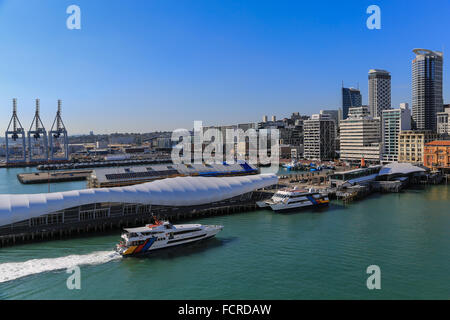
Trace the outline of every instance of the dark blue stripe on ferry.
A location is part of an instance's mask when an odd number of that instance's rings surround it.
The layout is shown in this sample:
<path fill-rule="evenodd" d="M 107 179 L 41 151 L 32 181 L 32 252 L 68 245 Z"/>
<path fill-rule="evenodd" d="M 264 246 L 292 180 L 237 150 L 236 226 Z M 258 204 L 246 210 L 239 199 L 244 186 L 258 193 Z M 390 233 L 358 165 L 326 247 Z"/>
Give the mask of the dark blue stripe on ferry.
<path fill-rule="evenodd" d="M 316 205 L 317 203 L 318 202 L 314 199 L 315 198 L 311 196 L 307 196 L 307 197 L 312 203 Z"/>
<path fill-rule="evenodd" d="M 213 172 L 209 171 L 211 172 L 200 172 L 197 174 L 202 175 L 209 175 L 224 174 L 221 172 Z"/>
<path fill-rule="evenodd" d="M 257 169 L 253 169 L 249 167 L 251 169 L 245 169 L 245 171 L 236 171 L 218 172 L 199 172 L 198 175 L 203 176 L 217 176 L 231 174 L 241 174 L 245 172 L 257 172 Z"/>
<path fill-rule="evenodd" d="M 144 252 L 148 250 L 156 240 L 158 238 L 154 237 L 150 239 L 146 245 L 141 251 L 142 252 Z"/>
<path fill-rule="evenodd" d="M 240 164 L 242 168 L 246 171 L 254 171 L 254 169 L 250 167 L 247 163 L 243 163 L 245 164 Z"/>

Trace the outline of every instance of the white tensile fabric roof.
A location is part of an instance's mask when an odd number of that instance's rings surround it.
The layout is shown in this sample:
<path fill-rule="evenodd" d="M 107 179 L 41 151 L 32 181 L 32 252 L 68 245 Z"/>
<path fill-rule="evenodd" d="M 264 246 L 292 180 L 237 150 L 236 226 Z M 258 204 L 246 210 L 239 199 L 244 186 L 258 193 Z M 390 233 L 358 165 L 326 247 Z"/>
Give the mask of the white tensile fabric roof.
<path fill-rule="evenodd" d="M 0 226 L 22 221 L 61 210 L 88 204 L 113 202 L 118 203 L 129 203 L 174 206 L 187 206 L 200 205 L 227 199 L 278 183 L 278 177 L 273 174 L 255 175 L 228 177 L 182 177 L 170 178 L 132 186 L 111 188 L 89 189 L 43 194 L 5 195 L 0 195 Z"/>
<path fill-rule="evenodd" d="M 383 166 L 380 170 L 379 175 L 385 175 L 402 174 L 406 174 L 422 172 L 426 172 L 426 170 L 418 166 L 416 166 L 410 163 L 402 163 L 394 162 Z"/>

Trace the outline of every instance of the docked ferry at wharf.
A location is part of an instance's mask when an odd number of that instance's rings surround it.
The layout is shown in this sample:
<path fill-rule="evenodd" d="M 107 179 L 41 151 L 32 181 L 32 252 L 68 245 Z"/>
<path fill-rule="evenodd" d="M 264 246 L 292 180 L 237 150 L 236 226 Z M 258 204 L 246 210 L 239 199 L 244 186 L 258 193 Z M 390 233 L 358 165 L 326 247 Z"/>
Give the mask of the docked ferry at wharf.
<path fill-rule="evenodd" d="M 116 251 L 124 257 L 146 254 L 156 250 L 187 244 L 211 238 L 223 229 L 223 226 L 217 225 L 204 225 L 196 224 L 174 225 L 167 221 L 160 221 L 156 220 L 154 224 L 142 227 L 125 229 L 121 237 L 122 239 L 116 247 Z"/>
<path fill-rule="evenodd" d="M 271 199 L 257 202 L 257 205 L 261 208 L 270 208 L 276 212 L 282 212 L 293 211 L 305 208 L 325 206 L 329 205 L 329 199 L 327 195 L 311 189 L 307 191 L 308 190 L 302 190 L 295 188 L 289 189 L 277 191 Z"/>

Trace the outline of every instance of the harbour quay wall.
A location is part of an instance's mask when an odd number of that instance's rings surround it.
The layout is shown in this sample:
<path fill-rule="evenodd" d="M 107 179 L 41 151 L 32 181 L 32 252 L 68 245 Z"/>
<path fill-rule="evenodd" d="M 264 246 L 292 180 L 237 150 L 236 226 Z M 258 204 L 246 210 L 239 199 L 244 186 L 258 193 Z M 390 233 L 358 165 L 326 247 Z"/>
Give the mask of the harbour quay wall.
<path fill-rule="evenodd" d="M 17 175 L 18 180 L 23 184 L 32 184 L 51 183 L 62 182 L 77 181 L 81 181 L 86 180 L 88 176 L 92 173 L 92 170 L 74 170 L 72 171 L 65 171 L 51 172 L 53 173 L 48 172 L 44 172 L 22 173 Z"/>
<path fill-rule="evenodd" d="M 127 227 L 138 227 L 153 222 L 154 217 L 162 220 L 166 219 L 174 222 L 198 218 L 224 215 L 254 211 L 257 207 L 256 202 L 271 197 L 274 193 L 270 190 L 256 191 L 226 200 L 199 206 L 183 207 L 172 207 L 131 204 L 109 203 L 100 203 L 72 208 L 5 226 L 0 227 L 0 247 L 4 247 L 29 243 L 71 238 L 87 235 L 98 235 L 104 233 L 117 231 Z"/>

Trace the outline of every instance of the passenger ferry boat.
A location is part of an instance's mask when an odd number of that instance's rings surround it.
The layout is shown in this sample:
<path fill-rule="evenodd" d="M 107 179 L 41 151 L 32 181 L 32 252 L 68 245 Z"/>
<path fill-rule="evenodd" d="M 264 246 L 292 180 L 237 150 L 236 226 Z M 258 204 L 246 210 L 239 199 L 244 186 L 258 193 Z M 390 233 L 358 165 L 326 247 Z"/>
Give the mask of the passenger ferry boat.
<path fill-rule="evenodd" d="M 313 207 L 317 207 L 324 206 L 329 204 L 328 196 L 317 191 L 311 189 L 308 191 L 295 188 L 293 189 L 281 190 L 276 193 L 271 199 L 257 202 L 257 205 L 261 208 L 266 208 L 270 207 L 273 211 L 278 212 L 284 212 L 292 210 L 298 210 L 302 208 Z"/>
<path fill-rule="evenodd" d="M 217 225 L 204 225 L 196 224 L 174 225 L 167 221 L 161 221 L 155 220 L 155 224 L 137 228 L 124 229 L 121 242 L 116 247 L 116 251 L 123 256 L 133 256 L 148 253 L 160 249 L 167 248 L 190 243 L 214 237 L 219 232 L 223 229 L 223 226 Z"/>

